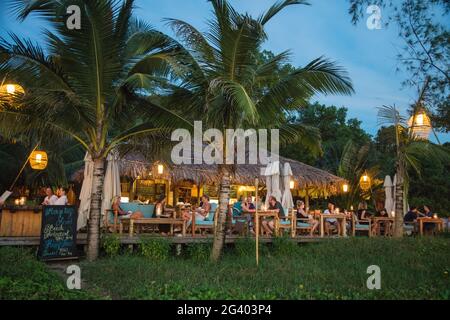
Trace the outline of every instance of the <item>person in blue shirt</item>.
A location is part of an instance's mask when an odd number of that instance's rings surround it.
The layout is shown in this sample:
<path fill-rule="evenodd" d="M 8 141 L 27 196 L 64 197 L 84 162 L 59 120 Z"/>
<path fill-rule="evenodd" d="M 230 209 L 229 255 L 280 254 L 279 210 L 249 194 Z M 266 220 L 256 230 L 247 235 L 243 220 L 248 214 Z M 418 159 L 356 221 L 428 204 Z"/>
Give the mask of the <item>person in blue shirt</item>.
<path fill-rule="evenodd" d="M 244 197 L 242 196 L 240 196 L 237 202 L 234 203 L 232 209 L 232 215 L 233 217 L 237 216 L 241 216 L 243 209 Z"/>

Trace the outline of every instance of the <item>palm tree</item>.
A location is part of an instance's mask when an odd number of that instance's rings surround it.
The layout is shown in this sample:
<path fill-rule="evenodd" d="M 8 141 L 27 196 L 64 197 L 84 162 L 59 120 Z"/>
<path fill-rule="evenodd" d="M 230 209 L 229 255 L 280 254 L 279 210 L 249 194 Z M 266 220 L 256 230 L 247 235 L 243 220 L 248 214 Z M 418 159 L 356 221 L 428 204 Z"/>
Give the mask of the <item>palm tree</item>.
<path fill-rule="evenodd" d="M 88 241 L 87 258 L 92 261 L 98 257 L 99 249 L 102 186 L 104 177 L 104 164 L 106 157 L 111 150 L 136 135 L 160 133 L 171 125 L 182 126 L 186 123 L 174 113 L 156 104 L 152 98 L 165 78 L 170 76 L 169 65 L 170 57 L 177 48 L 177 44 L 147 24 L 132 17 L 135 0 L 12 0 L 11 4 L 14 13 L 22 20 L 33 13 L 45 18 L 50 26 L 44 32 L 44 43 L 38 45 L 11 33 L 9 41 L 4 38 L 0 39 L 0 76 L 18 80 L 25 89 L 25 95 L 15 97 L 13 105 L 4 103 L 0 113 L 1 134 L 6 136 L 23 135 L 38 136 L 47 141 L 59 141 L 63 138 L 69 138 L 81 145 L 93 158 L 94 168 L 90 217 L 88 225 Z M 66 25 L 66 10 L 71 5 L 79 6 L 81 15 L 81 29 L 69 30 Z M 177 66 L 173 64 L 170 70 L 176 70 Z"/>
<path fill-rule="evenodd" d="M 426 140 L 417 137 L 408 125 L 406 119 L 401 115 L 395 106 L 384 106 L 379 107 L 378 118 L 381 125 L 386 124 L 393 125 L 395 129 L 396 152 L 395 159 L 396 184 L 395 191 L 395 212 L 394 237 L 403 237 L 403 220 L 408 194 L 408 188 L 410 181 L 408 171 L 413 170 L 420 176 L 421 170 L 421 163 L 420 159 L 425 155 L 431 157 L 437 161 L 449 161 L 450 157 L 448 153 L 445 149 Z M 417 106 L 422 106 L 422 97 L 417 101 L 412 109 L 416 110 Z"/>
<path fill-rule="evenodd" d="M 214 15 L 213 19 L 208 21 L 208 31 L 203 33 L 184 21 L 168 19 L 167 23 L 172 27 L 185 48 L 177 53 L 176 58 L 187 70 L 173 89 L 172 99 L 193 118 L 202 119 L 204 128 L 217 128 L 224 133 L 226 128 L 281 128 L 284 137 L 304 139 L 304 141 L 315 142 L 307 125 L 294 128 L 286 124 L 286 115 L 305 105 L 309 98 L 317 93 L 334 94 L 350 94 L 353 90 L 351 82 L 346 73 L 334 63 L 322 58 L 315 59 L 304 67 L 293 70 L 283 77 L 279 77 L 275 71 L 289 59 L 289 52 L 283 52 L 262 63 L 258 62 L 262 43 L 268 39 L 263 27 L 275 16 L 288 6 L 307 3 L 301 0 L 286 0 L 277 2 L 258 18 L 254 18 L 247 14 L 238 13 L 226 0 L 211 0 Z M 225 223 L 230 191 L 230 174 L 234 168 L 230 165 L 224 164 L 219 166 L 220 176 L 219 214 L 211 256 L 212 260 L 217 261 L 221 254 L 225 238 Z"/>

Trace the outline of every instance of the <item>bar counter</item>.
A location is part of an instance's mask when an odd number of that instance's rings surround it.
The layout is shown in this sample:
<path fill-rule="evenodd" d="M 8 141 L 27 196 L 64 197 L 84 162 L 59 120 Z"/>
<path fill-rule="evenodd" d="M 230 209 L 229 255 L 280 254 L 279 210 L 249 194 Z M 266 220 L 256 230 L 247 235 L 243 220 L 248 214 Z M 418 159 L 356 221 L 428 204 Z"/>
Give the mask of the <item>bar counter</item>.
<path fill-rule="evenodd" d="M 42 206 L 30 206 L 4 205 L 0 210 L 0 237 L 27 237 L 40 236 L 41 230 L 42 210 Z"/>

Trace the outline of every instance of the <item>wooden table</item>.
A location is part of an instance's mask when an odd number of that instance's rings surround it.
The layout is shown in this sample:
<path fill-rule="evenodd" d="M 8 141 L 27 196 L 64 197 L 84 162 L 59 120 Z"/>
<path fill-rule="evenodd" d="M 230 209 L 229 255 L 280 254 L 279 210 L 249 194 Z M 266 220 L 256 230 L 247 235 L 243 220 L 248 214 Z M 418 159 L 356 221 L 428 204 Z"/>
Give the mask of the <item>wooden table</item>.
<path fill-rule="evenodd" d="M 343 237 L 347 236 L 346 231 L 346 215 L 342 214 L 322 214 L 324 213 L 320 214 L 320 236 L 323 237 L 324 237 L 324 223 L 326 219 L 333 218 L 337 219 L 338 223 L 341 223 L 341 232 Z"/>
<path fill-rule="evenodd" d="M 438 230 L 438 231 L 442 231 L 443 229 L 443 220 L 438 218 L 426 217 L 418 217 L 417 220 L 419 224 L 419 233 L 422 237 L 423 233 L 423 224 L 426 223 L 432 223 L 437 224 Z"/>
<path fill-rule="evenodd" d="M 278 212 L 274 210 L 270 210 L 260 211 L 258 209 L 258 217 L 260 221 L 262 217 L 263 218 L 273 218 L 274 220 L 274 231 L 275 235 L 278 235 L 279 227 L 279 219 Z M 250 214 L 253 216 L 255 229 L 259 229 L 254 231 L 259 234 L 257 235 L 259 236 L 260 229 L 262 224 L 258 223 L 260 228 L 256 228 L 256 212 L 246 212 L 243 214 Z"/>
<path fill-rule="evenodd" d="M 182 235 L 185 236 L 186 234 L 186 224 L 185 220 L 181 219 L 167 218 L 141 218 L 137 219 L 125 218 L 120 219 L 119 233 L 122 234 L 123 232 L 123 226 L 129 223 L 129 237 L 133 236 L 135 226 L 140 225 L 151 225 L 170 224 L 170 234 L 173 235 L 174 225 L 180 225 L 182 228 Z"/>
<path fill-rule="evenodd" d="M 388 234 L 391 235 L 392 235 L 392 230 L 391 225 L 395 224 L 394 223 L 394 218 L 388 217 L 373 217 L 373 222 L 376 226 L 376 231 L 378 236 L 379 235 L 380 229 L 380 222 L 387 222 L 387 228 L 389 228 L 389 230 Z"/>

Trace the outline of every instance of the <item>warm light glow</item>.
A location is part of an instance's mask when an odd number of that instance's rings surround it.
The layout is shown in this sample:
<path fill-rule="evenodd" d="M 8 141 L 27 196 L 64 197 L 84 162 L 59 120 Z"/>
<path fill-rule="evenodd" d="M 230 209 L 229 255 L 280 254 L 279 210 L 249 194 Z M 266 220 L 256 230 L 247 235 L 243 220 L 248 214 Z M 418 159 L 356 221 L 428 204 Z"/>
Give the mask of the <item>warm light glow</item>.
<path fill-rule="evenodd" d="M 20 200 L 20 205 L 23 205 L 21 206 L 25 205 L 26 201 L 26 197 L 21 197 Z"/>
<path fill-rule="evenodd" d="M 162 164 L 160 164 L 157 166 L 157 170 L 158 174 L 163 174 L 164 168 Z"/>
<path fill-rule="evenodd" d="M 40 153 L 36 155 L 36 163 L 39 164 L 42 162 L 42 153 L 41 155 Z"/>
<path fill-rule="evenodd" d="M 46 168 L 47 166 L 48 160 L 47 153 L 44 151 L 33 151 L 30 156 L 29 160 L 31 168 L 37 170 L 42 170 Z"/>
<path fill-rule="evenodd" d="M 9 83 L 11 84 L 6 84 L 0 87 L 0 94 L 5 94 L 12 95 L 20 93 L 24 94 L 24 90 L 20 85 L 16 84 L 13 84 Z"/>
<path fill-rule="evenodd" d="M 366 175 L 363 176 L 363 181 L 366 182 L 368 181 L 368 176 Z"/>
<path fill-rule="evenodd" d="M 433 216 L 434 219 L 437 219 L 438 217 L 437 213 L 436 215 L 435 213 Z"/>
<path fill-rule="evenodd" d="M 292 180 L 290 180 L 290 185 L 289 183 L 290 189 L 294 189 L 295 185 L 295 182 Z"/>
<path fill-rule="evenodd" d="M 391 211 L 391 216 L 394 217 L 395 217 L 395 211 Z"/>
<path fill-rule="evenodd" d="M 353 205 L 351 205 L 350 208 L 351 211 L 355 210 L 354 209 Z"/>
<path fill-rule="evenodd" d="M 344 184 L 343 187 L 343 192 L 348 192 L 349 188 L 348 184 Z"/>
<path fill-rule="evenodd" d="M 363 174 L 365 175 L 361 176 L 359 183 L 360 188 L 365 191 L 369 190 L 371 187 L 371 178 L 367 175 L 369 174 L 365 173 Z"/>
<path fill-rule="evenodd" d="M 129 197 L 121 197 L 120 200 L 121 203 L 129 203 Z"/>
<path fill-rule="evenodd" d="M 424 119 L 423 114 L 418 114 L 415 118 L 415 125 L 422 126 L 424 123 Z"/>
<path fill-rule="evenodd" d="M 19 199 L 15 199 L 15 205 L 19 205 L 20 204 L 20 200 Z"/>
<path fill-rule="evenodd" d="M 7 84 L 9 85 L 6 85 L 6 90 L 8 94 L 14 94 L 15 92 L 15 86 L 11 84 Z"/>

